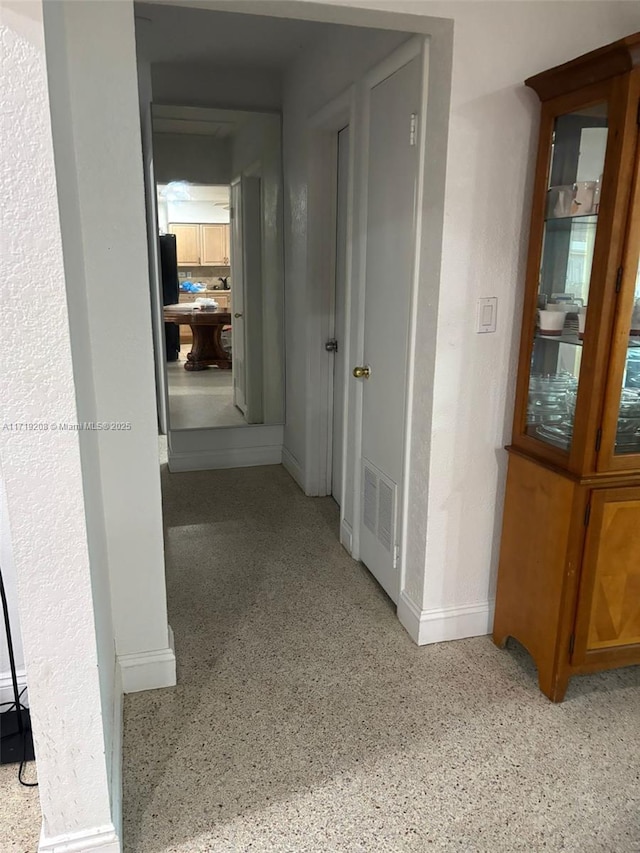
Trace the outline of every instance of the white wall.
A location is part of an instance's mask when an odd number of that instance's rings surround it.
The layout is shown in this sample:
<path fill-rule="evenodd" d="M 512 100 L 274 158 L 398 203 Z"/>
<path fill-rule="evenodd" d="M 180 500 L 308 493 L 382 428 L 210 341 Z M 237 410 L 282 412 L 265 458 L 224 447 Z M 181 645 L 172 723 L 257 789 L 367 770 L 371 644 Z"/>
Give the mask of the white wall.
<path fill-rule="evenodd" d="M 45 30 L 47 38 L 53 129 L 70 308 L 69 315 L 74 362 L 83 412 L 101 422 L 131 424 L 130 430 L 102 430 L 85 439 L 91 450 L 84 465 L 86 498 L 104 518 L 104 537 L 116 647 L 126 691 L 175 683 L 175 665 L 167 624 L 159 466 L 157 454 L 157 423 L 137 78 L 132 5 L 126 2 L 62 3 L 50 2 L 45 5 Z"/>
<path fill-rule="evenodd" d="M 219 140 L 206 136 L 166 133 L 153 133 L 154 168 L 156 180 L 159 184 L 182 180 L 196 183 L 209 184 L 230 184 L 231 158 L 229 141 L 225 139 Z"/>
<path fill-rule="evenodd" d="M 117 853 L 120 847 L 113 822 L 117 822 L 117 787 L 110 788 L 111 745 L 120 710 L 120 697 L 114 689 L 115 654 L 108 616 L 108 590 L 104 601 L 104 579 L 96 555 L 89 501 L 84 500 L 86 450 L 77 433 L 53 427 L 77 423 L 79 416 L 73 370 L 53 153 L 41 2 L 4 3 L 0 31 L 3 61 L 3 168 L 0 179 L 3 230 L 2 345 L 0 349 L 0 393 L 5 424 L 37 424 L 41 427 L 0 430 L 0 453 L 26 663 L 43 820 L 40 850 L 46 851 L 71 838 L 101 842 L 104 853 Z M 27 302 L 24 298 L 25 284 L 33 294 Z M 47 323 L 33 320 L 46 315 Z"/>
<path fill-rule="evenodd" d="M 640 29 L 637 4 L 614 2 L 518 2 L 429 2 L 425 0 L 384 0 L 374 3 L 346 4 L 330 0 L 337 21 L 412 29 L 411 15 L 418 31 L 429 32 L 434 27 L 424 16 L 454 19 L 454 45 L 440 288 L 435 290 L 423 276 L 418 306 L 413 418 L 411 488 L 413 508 L 409 529 L 407 583 L 418 607 L 437 616 L 451 616 L 457 635 L 488 630 L 499 548 L 506 459 L 503 447 L 510 439 L 520 317 L 539 106 L 536 96 L 522 85 L 526 77 Z M 474 334 L 477 298 L 496 295 L 499 301 L 497 334 Z M 288 372 L 288 407 L 294 419 L 288 426 L 284 445 L 301 449 L 300 412 L 292 409 L 294 364 Z M 287 329 L 304 314 L 287 292 Z M 298 1 L 301 16 L 315 18 L 319 12 L 303 0 Z M 301 269 L 302 258 L 287 253 L 288 274 Z M 458 619 L 466 605 L 477 608 L 480 619 Z M 422 536 L 413 535 L 428 517 L 426 548 Z M 403 19 L 386 17 L 388 12 L 407 14 Z M 303 186 L 295 195 L 303 198 Z"/>
<path fill-rule="evenodd" d="M 254 69 L 218 67 L 214 65 L 197 65 L 186 63 L 153 63 L 152 68 L 154 103 L 169 105 L 208 106 L 232 109 L 263 110 L 279 110 L 282 102 L 280 73 L 270 69 Z"/>
<path fill-rule="evenodd" d="M 201 201 L 197 200 L 185 201 L 168 201 L 164 200 L 158 204 L 159 212 L 159 221 L 162 222 L 161 208 L 165 208 L 164 215 L 167 223 L 230 223 L 230 218 L 229 210 L 219 206 L 211 201 Z"/>

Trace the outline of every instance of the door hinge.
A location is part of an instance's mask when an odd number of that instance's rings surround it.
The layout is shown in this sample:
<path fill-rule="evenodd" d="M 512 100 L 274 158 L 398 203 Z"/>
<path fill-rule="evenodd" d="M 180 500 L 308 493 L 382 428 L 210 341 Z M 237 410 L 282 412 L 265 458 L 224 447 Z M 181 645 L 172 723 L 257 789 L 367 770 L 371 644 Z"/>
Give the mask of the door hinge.
<path fill-rule="evenodd" d="M 575 633 L 572 633 L 569 639 L 569 653 L 570 657 L 573 654 L 575 645 Z"/>
<path fill-rule="evenodd" d="M 410 146 L 415 146 L 417 143 L 417 113 L 412 113 L 410 119 L 410 133 L 409 142 Z"/>
<path fill-rule="evenodd" d="M 325 344 L 325 349 L 326 351 L 335 353 L 338 352 L 338 341 L 335 339 L 328 339 Z"/>
<path fill-rule="evenodd" d="M 584 525 L 585 527 L 589 525 L 591 512 L 591 502 L 590 500 L 586 507 L 585 511 L 584 520 Z"/>
<path fill-rule="evenodd" d="M 617 271 L 616 282 L 616 293 L 619 293 L 621 289 L 623 276 L 623 267 L 619 267 Z"/>
<path fill-rule="evenodd" d="M 393 551 L 393 569 L 395 570 L 398 566 L 400 559 L 400 547 L 396 544 Z"/>
<path fill-rule="evenodd" d="M 595 448 L 596 452 L 599 452 L 601 448 L 602 436 L 602 428 L 600 427 L 597 431 L 596 435 Z"/>

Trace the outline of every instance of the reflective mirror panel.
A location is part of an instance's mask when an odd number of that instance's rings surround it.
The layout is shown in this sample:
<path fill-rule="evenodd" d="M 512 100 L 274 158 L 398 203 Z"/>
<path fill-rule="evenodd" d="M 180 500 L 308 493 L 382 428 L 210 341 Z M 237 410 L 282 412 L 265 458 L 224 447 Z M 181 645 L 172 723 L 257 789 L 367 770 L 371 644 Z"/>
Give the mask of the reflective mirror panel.
<path fill-rule="evenodd" d="M 546 205 L 542 254 L 539 279 L 536 332 L 532 352 L 526 434 L 566 451 L 571 447 L 576 403 L 588 306 L 591 274 L 607 140 L 607 104 L 599 104 L 557 118 L 555 124 Z"/>
<path fill-rule="evenodd" d="M 153 105 L 154 170 L 156 178 L 160 260 L 165 327 L 165 356 L 169 401 L 169 428 L 176 430 L 283 423 L 284 415 L 282 186 L 281 155 L 281 117 L 276 114 Z"/>

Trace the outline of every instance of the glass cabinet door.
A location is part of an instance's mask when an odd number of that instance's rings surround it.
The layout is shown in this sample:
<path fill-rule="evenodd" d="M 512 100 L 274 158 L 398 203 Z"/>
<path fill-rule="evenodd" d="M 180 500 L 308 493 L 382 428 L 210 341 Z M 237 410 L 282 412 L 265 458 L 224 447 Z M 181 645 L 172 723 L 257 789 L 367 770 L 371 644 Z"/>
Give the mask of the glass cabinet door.
<path fill-rule="evenodd" d="M 640 267 L 637 271 L 632 313 L 630 322 L 627 349 L 622 378 L 622 387 L 619 401 L 614 450 L 615 456 L 627 456 L 631 454 L 640 454 Z"/>
<path fill-rule="evenodd" d="M 608 132 L 607 104 L 602 102 L 556 118 L 553 132 L 537 300 L 537 319 L 531 359 L 525 433 L 531 437 L 568 453 L 572 445 L 574 420 L 589 299 L 590 284 Z"/>

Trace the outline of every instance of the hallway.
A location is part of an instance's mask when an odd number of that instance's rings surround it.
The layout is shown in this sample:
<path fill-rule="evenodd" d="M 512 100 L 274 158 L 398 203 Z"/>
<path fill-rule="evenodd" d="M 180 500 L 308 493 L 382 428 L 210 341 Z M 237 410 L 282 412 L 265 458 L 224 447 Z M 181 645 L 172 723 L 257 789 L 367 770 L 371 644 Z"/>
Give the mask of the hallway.
<path fill-rule="evenodd" d="M 523 650 L 498 651 L 488 637 L 417 648 L 396 619 L 392 605 L 363 567 L 350 559 L 337 542 L 338 515 L 332 499 L 306 498 L 281 467 L 170 474 L 163 465 L 170 621 L 175 633 L 179 687 L 125 696 L 124 796 L 126 853 L 200 853 L 366 851 L 466 850 L 510 853 L 517 850 L 638 851 L 640 844 L 637 722 L 640 716 L 640 670 L 631 668 L 573 680 L 564 705 L 555 706 L 539 693 L 532 663 Z"/>

